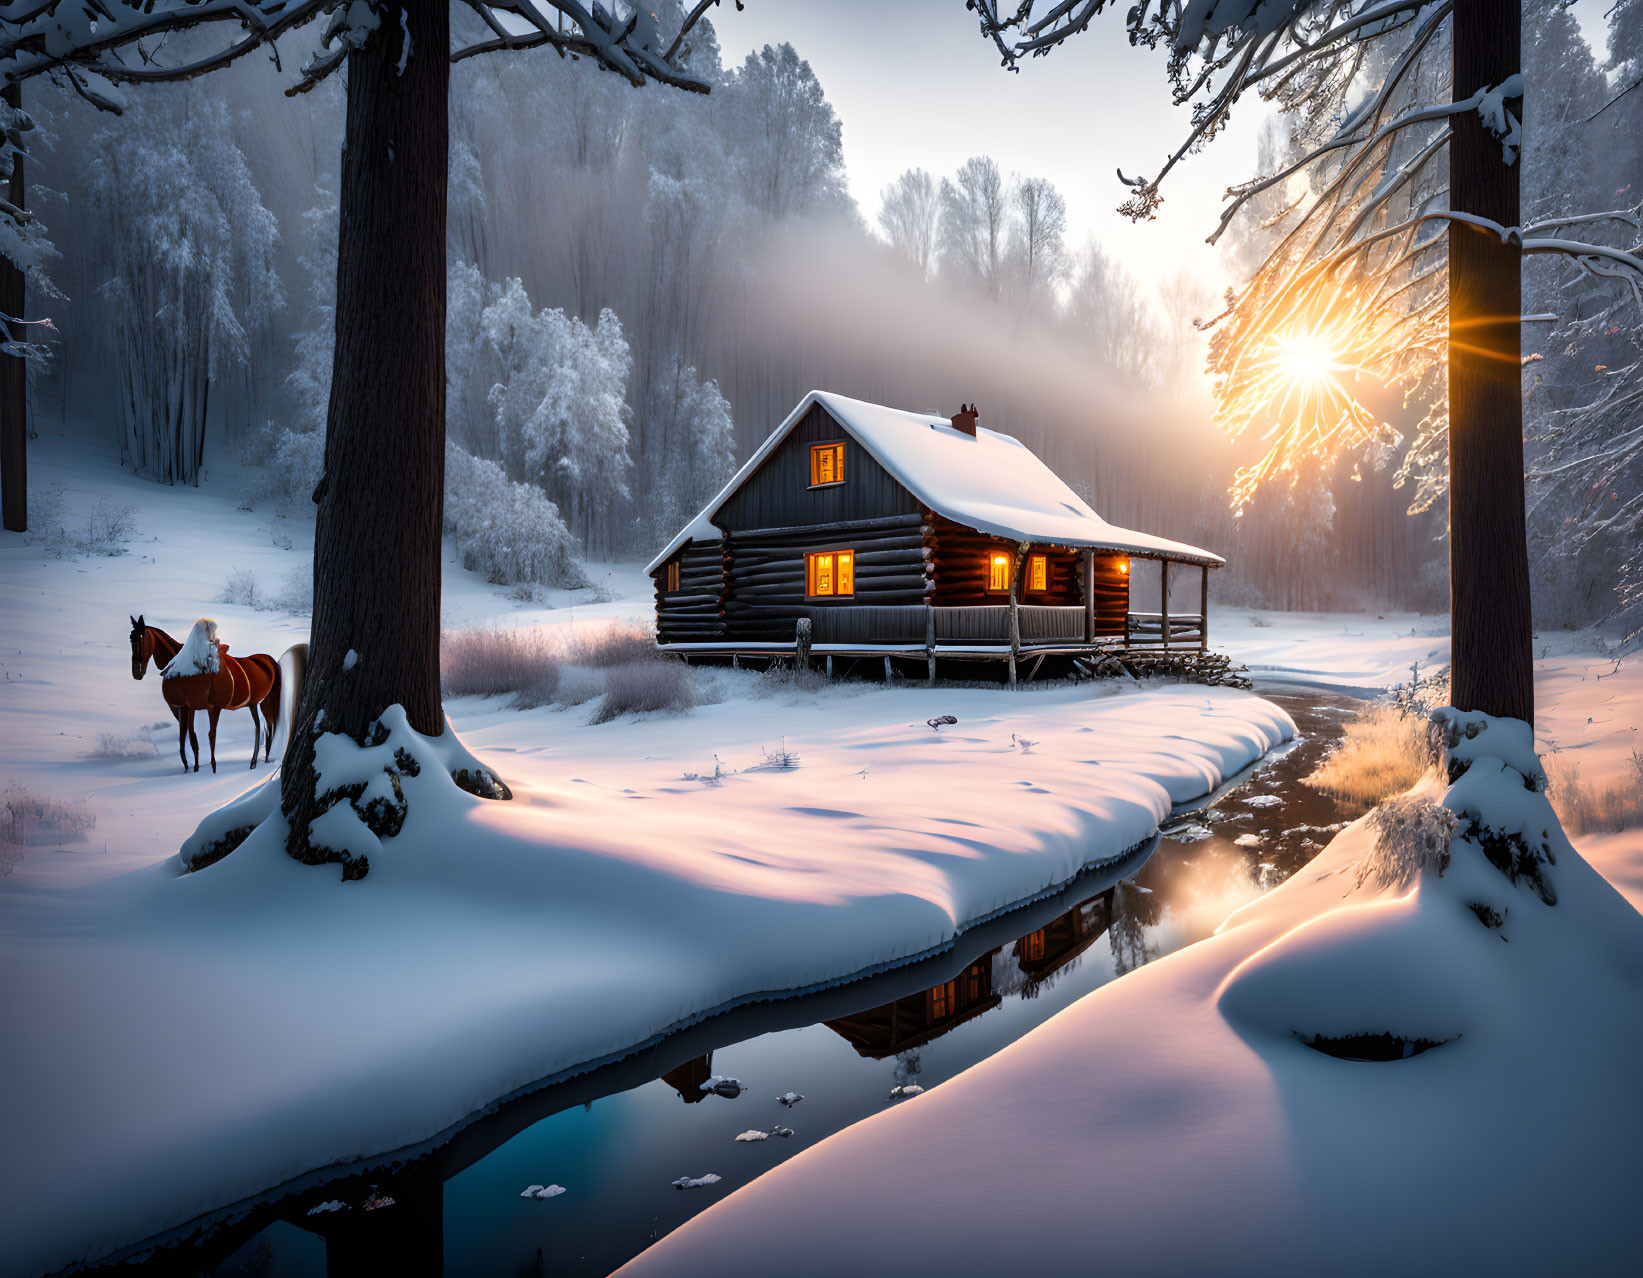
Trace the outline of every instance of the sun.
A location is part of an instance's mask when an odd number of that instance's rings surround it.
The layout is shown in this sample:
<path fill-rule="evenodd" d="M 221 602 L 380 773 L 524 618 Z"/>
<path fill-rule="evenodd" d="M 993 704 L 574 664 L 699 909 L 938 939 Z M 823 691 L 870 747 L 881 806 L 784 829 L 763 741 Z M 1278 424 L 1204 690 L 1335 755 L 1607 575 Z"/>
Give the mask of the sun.
<path fill-rule="evenodd" d="M 1323 335 L 1304 330 L 1277 340 L 1276 363 L 1284 378 L 1300 387 L 1315 388 L 1334 381 L 1337 373 L 1344 368 L 1331 344 Z"/>

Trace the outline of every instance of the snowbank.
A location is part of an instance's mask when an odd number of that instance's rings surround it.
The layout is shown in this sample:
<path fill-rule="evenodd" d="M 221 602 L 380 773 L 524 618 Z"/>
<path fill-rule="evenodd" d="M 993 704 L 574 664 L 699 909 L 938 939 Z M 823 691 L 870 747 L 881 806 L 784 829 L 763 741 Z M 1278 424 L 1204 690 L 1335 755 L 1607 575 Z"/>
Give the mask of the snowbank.
<path fill-rule="evenodd" d="M 1372 872 L 1400 859 L 1365 820 L 1350 827 L 1296 879 L 1233 914 L 1214 937 L 1101 988 L 994 1057 L 925 1095 L 829 1138 L 718 1203 L 624 1267 L 623 1275 L 765 1274 L 775 1253 L 786 1275 L 854 1273 L 868 1254 L 877 1273 L 994 1273 L 1101 1268 L 1154 1273 L 1634 1273 L 1636 1203 L 1643 1190 L 1643 1098 L 1633 1076 L 1643 1041 L 1643 920 L 1564 840 L 1535 785 L 1526 737 L 1502 744 L 1494 725 L 1468 772 L 1444 795 L 1434 778 L 1422 800 L 1440 799 L 1460 820 L 1445 856 L 1418 858 L 1410 876 Z M 1495 867 L 1501 834 L 1515 831 L 1550 856 L 1513 883 Z"/>

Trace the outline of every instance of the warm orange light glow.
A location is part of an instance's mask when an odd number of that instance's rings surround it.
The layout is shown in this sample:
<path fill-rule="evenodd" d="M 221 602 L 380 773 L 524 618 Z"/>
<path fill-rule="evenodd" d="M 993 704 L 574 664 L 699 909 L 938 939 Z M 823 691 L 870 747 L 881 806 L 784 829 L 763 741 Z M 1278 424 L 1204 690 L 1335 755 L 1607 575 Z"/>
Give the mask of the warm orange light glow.
<path fill-rule="evenodd" d="M 1126 559 L 1119 561 L 1119 572 L 1126 575 L 1130 572 L 1130 562 Z"/>
<path fill-rule="evenodd" d="M 990 556 L 989 565 L 988 591 L 1007 591 L 1010 587 L 1010 575 L 1011 563 L 1010 556 L 1005 553 L 995 553 Z"/>
<path fill-rule="evenodd" d="M 1354 315 L 1338 314 L 1316 322 L 1298 320 L 1269 338 L 1258 355 L 1248 360 L 1235 395 L 1225 396 L 1217 415 L 1234 434 L 1261 417 L 1272 422 L 1261 438 L 1271 446 L 1259 462 L 1236 472 L 1231 491 L 1235 506 L 1243 508 L 1264 479 L 1293 470 L 1306 457 L 1328 457 L 1369 444 L 1391 431 L 1359 400 L 1352 386 L 1366 370 L 1353 356 L 1362 337 Z"/>
<path fill-rule="evenodd" d="M 1028 570 L 1028 590 L 1034 592 L 1044 592 L 1048 590 L 1047 577 L 1047 557 L 1039 553 L 1029 557 Z"/>
<path fill-rule="evenodd" d="M 828 597 L 853 595 L 853 551 L 848 550 L 811 553 L 806 555 L 806 594 L 810 597 Z"/>

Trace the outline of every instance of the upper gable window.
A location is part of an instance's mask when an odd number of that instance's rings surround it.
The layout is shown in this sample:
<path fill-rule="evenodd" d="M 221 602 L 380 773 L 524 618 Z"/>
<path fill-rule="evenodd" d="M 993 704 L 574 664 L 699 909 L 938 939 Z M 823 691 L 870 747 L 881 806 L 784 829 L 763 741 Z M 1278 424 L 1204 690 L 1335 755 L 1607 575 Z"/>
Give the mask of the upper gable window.
<path fill-rule="evenodd" d="M 816 487 L 844 483 L 844 464 L 845 444 L 841 441 L 812 445 L 810 449 L 810 487 Z"/>

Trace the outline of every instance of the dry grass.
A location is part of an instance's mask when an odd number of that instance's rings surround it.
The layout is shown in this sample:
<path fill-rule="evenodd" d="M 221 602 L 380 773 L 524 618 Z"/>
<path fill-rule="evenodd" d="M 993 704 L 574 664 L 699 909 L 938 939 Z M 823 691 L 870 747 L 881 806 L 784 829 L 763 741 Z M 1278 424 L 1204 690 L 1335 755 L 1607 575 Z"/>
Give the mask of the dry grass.
<path fill-rule="evenodd" d="M 584 625 L 571 628 L 561 647 L 562 660 L 566 664 L 602 669 L 651 662 L 673 664 L 672 659 L 656 650 L 654 629 L 634 623 L 612 622 L 598 626 Z"/>
<path fill-rule="evenodd" d="M 560 658 L 542 633 L 537 630 L 480 628 L 443 633 L 441 643 L 441 684 L 445 696 L 510 696 L 516 708 L 530 708 L 552 702 L 560 680 Z"/>
<path fill-rule="evenodd" d="M 1345 724 L 1343 741 L 1312 774 L 1302 779 L 1304 783 L 1332 797 L 1367 808 L 1413 787 L 1427 769 L 1430 761 L 1423 720 L 1413 715 L 1401 715 L 1396 709 L 1384 706 L 1368 706 Z"/>
<path fill-rule="evenodd" d="M 1564 764 L 1555 757 L 1546 761 L 1549 797 L 1567 834 L 1574 835 L 1611 832 L 1643 827 L 1643 755 L 1634 749 L 1627 769 L 1619 775 L 1592 782 L 1582 780 L 1579 763 Z"/>
<path fill-rule="evenodd" d="M 622 714 L 662 710 L 680 712 L 690 709 L 696 704 L 696 695 L 686 667 L 677 661 L 646 661 L 612 667 L 606 671 L 606 693 L 590 721 L 595 724 L 607 722 Z"/>

